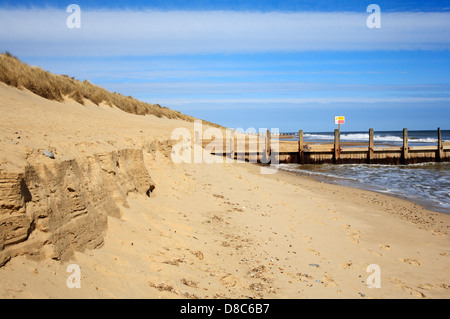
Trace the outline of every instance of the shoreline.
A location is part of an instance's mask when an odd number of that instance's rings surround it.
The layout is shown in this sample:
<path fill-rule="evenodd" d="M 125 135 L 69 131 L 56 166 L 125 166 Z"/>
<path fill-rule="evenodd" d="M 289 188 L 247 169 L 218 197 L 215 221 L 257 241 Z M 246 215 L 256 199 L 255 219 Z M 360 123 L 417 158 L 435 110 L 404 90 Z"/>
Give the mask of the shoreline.
<path fill-rule="evenodd" d="M 309 177 L 319 182 L 324 182 L 330 184 L 337 185 L 354 188 L 354 189 L 370 191 L 380 194 L 390 196 L 401 199 L 406 200 L 419 205 L 426 209 L 439 213 L 447 215 L 450 215 L 450 210 L 438 206 L 419 198 L 414 198 L 411 194 L 411 196 L 406 195 L 392 192 L 384 191 L 377 189 L 377 186 L 370 185 L 370 184 L 346 182 L 344 177 L 331 177 L 331 176 L 315 174 L 306 170 L 302 171 L 291 170 L 281 167 L 278 169 L 296 174 L 300 176 L 304 176 Z M 427 163 L 421 163 L 419 164 L 410 164 L 413 165 L 422 165 Z M 357 164 L 349 164 L 352 165 L 359 165 Z M 376 165 L 382 165 L 381 163 Z M 391 166 L 387 164 L 386 166 Z"/>
<path fill-rule="evenodd" d="M 335 187 L 352 190 L 357 194 L 360 192 L 367 194 L 373 194 L 369 197 L 376 197 L 379 195 L 389 200 L 389 199 L 400 204 L 400 206 L 412 206 L 421 211 L 421 213 L 411 212 L 408 214 L 393 214 L 407 221 L 420 224 L 424 223 L 429 225 L 433 224 L 438 224 L 444 221 L 447 223 L 450 222 L 450 214 L 432 209 L 421 203 L 415 201 L 408 197 L 397 194 L 383 192 L 371 189 L 361 188 L 351 185 L 330 182 L 331 178 L 324 177 L 324 178 L 314 176 L 311 174 L 304 173 L 291 170 L 287 170 L 280 168 L 277 174 L 281 173 L 307 179 L 316 183 L 330 185 Z M 432 227 L 432 230 L 438 232 L 443 231 L 444 234 L 450 233 L 450 225 L 443 227 Z M 426 215 L 430 213 L 434 216 L 441 216 L 437 222 L 433 221 L 430 223 L 430 217 Z M 423 212 L 427 213 L 422 215 Z"/>

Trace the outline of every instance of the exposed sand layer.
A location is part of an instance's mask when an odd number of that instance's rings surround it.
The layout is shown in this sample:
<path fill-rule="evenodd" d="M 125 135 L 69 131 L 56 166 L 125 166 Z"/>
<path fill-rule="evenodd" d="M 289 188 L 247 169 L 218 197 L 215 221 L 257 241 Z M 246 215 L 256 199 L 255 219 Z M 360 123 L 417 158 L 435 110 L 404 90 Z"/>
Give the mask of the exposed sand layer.
<path fill-rule="evenodd" d="M 0 85 L 0 114 L 4 122 L 0 129 L 0 176 L 11 184 L 4 184 L 0 199 L 0 227 L 2 243 L 0 251 L 4 264 L 0 269 L 0 298 L 403 298 L 450 298 L 450 216 L 429 211 L 411 202 L 371 192 L 317 182 L 306 177 L 280 171 L 272 175 L 260 175 L 260 166 L 246 163 L 202 164 L 176 164 L 172 162 L 170 134 L 175 127 L 192 128 L 192 123 L 128 114 L 116 109 L 91 105 L 83 106 L 71 101 L 64 103 L 46 101 L 31 94 Z M 66 282 L 71 273 L 65 271 L 71 263 L 81 267 L 81 288 L 68 289 Z M 374 264 L 381 268 L 380 288 L 369 288 L 366 281 L 371 274 L 366 269 Z M 46 148 L 55 154 L 54 161 L 41 154 Z M 23 224 L 10 223 L 14 217 Z"/>

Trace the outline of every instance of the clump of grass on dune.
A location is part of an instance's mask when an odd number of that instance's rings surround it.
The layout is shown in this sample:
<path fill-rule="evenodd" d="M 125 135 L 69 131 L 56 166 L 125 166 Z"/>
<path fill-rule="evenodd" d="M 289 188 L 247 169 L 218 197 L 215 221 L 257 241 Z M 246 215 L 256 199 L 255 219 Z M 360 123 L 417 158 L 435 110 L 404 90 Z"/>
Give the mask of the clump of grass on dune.
<path fill-rule="evenodd" d="M 126 112 L 141 115 L 153 115 L 160 118 L 165 117 L 171 119 L 179 119 L 192 122 L 195 118 L 156 104 L 148 104 L 128 96 L 124 96 L 118 93 L 113 93 L 93 84 L 86 80 L 82 82 L 66 75 L 56 75 L 37 67 L 27 65 L 8 52 L 0 54 L 0 81 L 10 86 L 22 89 L 26 89 L 42 97 L 50 100 L 63 101 L 65 97 L 71 98 L 81 104 L 88 100 L 97 105 L 101 103 L 105 103 L 110 106 L 114 106 Z M 208 124 L 218 127 L 215 123 L 205 122 Z"/>

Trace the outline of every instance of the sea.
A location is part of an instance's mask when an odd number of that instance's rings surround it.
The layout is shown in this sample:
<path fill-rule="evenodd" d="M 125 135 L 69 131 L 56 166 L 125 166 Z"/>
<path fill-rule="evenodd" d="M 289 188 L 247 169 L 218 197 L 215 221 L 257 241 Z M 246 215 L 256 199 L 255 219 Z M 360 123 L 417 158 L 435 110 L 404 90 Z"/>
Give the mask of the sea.
<path fill-rule="evenodd" d="M 391 195 L 408 199 L 429 209 L 440 212 L 450 214 L 450 163 L 439 163 L 432 162 L 406 165 L 348 164 L 337 165 L 333 164 L 308 165 L 290 164 L 280 164 L 278 168 L 313 177 L 322 181 L 326 182 L 369 190 Z M 408 131 L 408 146 L 425 146 L 438 145 L 437 130 L 429 131 Z M 401 146 L 403 142 L 403 131 L 384 131 L 374 133 L 374 142 L 379 145 Z M 304 133 L 304 141 L 329 143 L 334 141 L 334 132 L 315 132 L 311 133 Z M 341 132 L 340 142 L 369 142 L 369 132 Z M 442 142 L 450 142 L 450 130 L 441 130 Z M 298 136 L 293 136 L 292 140 L 298 140 Z"/>

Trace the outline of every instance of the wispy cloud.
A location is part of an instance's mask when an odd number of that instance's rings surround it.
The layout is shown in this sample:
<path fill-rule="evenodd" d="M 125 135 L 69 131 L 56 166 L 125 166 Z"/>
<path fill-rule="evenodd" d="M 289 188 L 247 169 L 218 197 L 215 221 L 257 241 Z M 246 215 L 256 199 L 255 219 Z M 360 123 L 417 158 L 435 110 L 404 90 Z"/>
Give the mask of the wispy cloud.
<path fill-rule="evenodd" d="M 296 52 L 314 50 L 362 51 L 371 50 L 431 50 L 450 49 L 450 12 L 431 12 L 381 13 L 382 29 L 369 29 L 365 23 L 369 13 L 339 12 L 334 13 L 306 12 L 295 13 L 271 12 L 194 11 L 81 11 L 81 29 L 67 29 L 66 20 L 69 14 L 62 10 L 48 9 L 46 10 L 0 10 L 0 42 L 4 48 L 20 54 L 55 56 L 61 55 L 86 56 L 147 55 L 168 54 L 254 53 L 265 52 Z"/>
<path fill-rule="evenodd" d="M 222 109 L 231 110 L 241 110 L 244 105 L 247 110 L 255 109 L 254 110 L 276 109 L 281 107 L 284 109 L 310 109 L 313 104 L 315 107 L 337 104 L 346 104 L 346 108 L 361 108 L 362 105 L 376 109 L 385 104 L 400 106 L 404 108 L 409 108 L 415 105 L 423 109 L 423 104 L 428 103 L 446 103 L 450 102 L 450 98 L 443 97 L 431 98 L 422 97 L 388 98 L 341 97 L 316 97 L 306 98 L 297 97 L 293 98 L 217 98 L 213 99 L 203 98 L 202 99 L 170 98 L 165 99 L 162 104 L 174 106 L 179 110 L 183 110 L 187 109 L 192 110 L 218 110 Z"/>
<path fill-rule="evenodd" d="M 257 92 L 261 93 L 269 91 L 272 93 L 297 92 L 312 92 L 335 91 L 350 92 L 348 91 L 363 92 L 392 92 L 398 94 L 416 92 L 436 93 L 450 95 L 450 84 L 418 84 L 408 85 L 386 84 L 348 84 L 328 82 L 303 82 L 283 81 L 273 82 L 269 81 L 251 82 L 203 82 L 199 81 L 169 82 L 161 82 L 127 83 L 120 82 L 108 84 L 111 88 L 124 89 L 128 91 L 134 87 L 138 93 L 146 92 L 155 93 L 159 92 L 168 93 L 172 92 L 185 93 L 192 92 L 194 89 L 201 93 L 208 93 L 223 94 L 232 91 Z"/>

